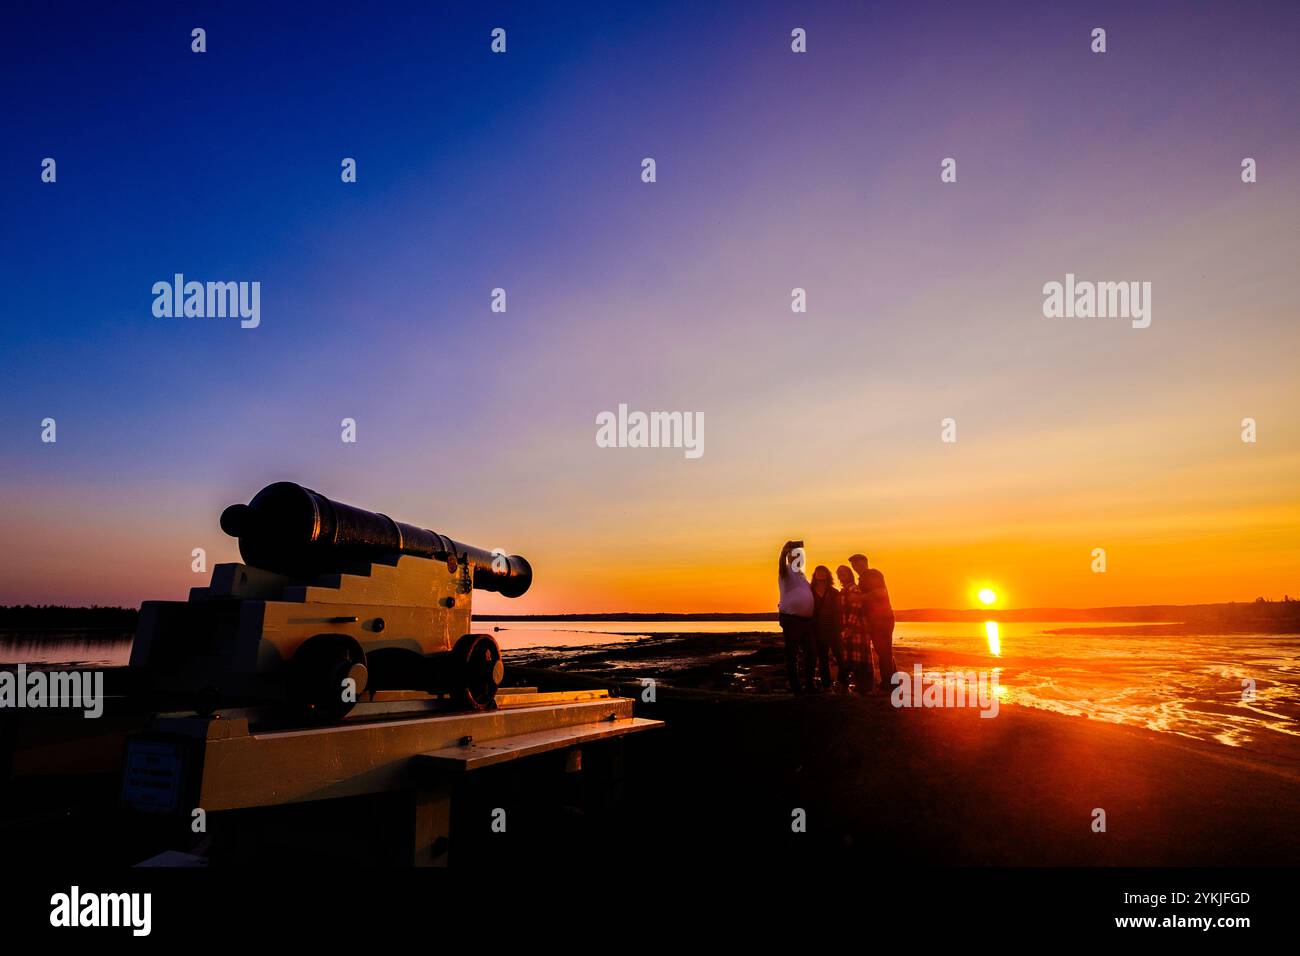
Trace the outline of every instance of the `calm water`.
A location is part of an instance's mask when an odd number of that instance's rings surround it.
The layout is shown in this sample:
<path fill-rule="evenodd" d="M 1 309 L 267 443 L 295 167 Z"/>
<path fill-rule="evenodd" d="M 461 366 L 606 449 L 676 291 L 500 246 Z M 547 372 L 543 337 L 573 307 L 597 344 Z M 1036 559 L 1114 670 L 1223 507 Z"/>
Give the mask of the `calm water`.
<path fill-rule="evenodd" d="M 1175 636 L 1171 635 L 1056 635 L 1043 632 L 1071 625 L 1055 622 L 1047 624 L 1017 623 L 999 625 L 994 636 L 980 623 L 899 623 L 894 637 L 898 646 L 926 651 L 926 668 L 997 670 L 1004 691 L 1001 701 L 1202 739 L 1300 756 L 1300 635 Z M 478 630 L 492 632 L 504 649 L 589 646 L 634 640 L 639 636 L 687 631 L 717 633 L 778 632 L 776 622 L 695 622 L 623 623 L 565 622 L 481 622 Z M 0 664 L 23 661 L 50 664 L 76 663 L 104 666 L 124 665 L 129 657 L 130 640 L 121 635 L 61 634 L 0 636 Z M 1254 700 L 1244 698 L 1243 681 L 1254 680 Z"/>
<path fill-rule="evenodd" d="M 18 663 L 61 665 L 71 664 L 100 667 L 125 666 L 129 661 L 132 638 L 117 631 L 98 633 L 91 631 L 70 631 L 7 632 L 0 633 L 0 665 L 10 665 Z"/>

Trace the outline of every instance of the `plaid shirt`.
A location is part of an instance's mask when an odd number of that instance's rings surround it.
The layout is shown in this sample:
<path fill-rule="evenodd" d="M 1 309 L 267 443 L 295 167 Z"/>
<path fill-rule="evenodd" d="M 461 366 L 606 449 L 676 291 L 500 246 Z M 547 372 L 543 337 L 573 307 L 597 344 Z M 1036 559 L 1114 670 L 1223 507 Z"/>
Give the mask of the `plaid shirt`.
<path fill-rule="evenodd" d="M 870 664 L 870 647 L 867 630 L 866 611 L 866 596 L 856 584 L 841 589 L 841 632 L 845 665 Z"/>

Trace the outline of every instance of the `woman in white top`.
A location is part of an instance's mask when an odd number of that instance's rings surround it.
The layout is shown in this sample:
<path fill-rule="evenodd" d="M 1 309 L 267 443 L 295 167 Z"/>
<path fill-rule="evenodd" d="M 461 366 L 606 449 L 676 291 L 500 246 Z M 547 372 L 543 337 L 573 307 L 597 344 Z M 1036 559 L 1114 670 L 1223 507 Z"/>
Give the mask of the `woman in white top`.
<path fill-rule="evenodd" d="M 816 654 L 814 640 L 814 597 L 804 570 L 805 557 L 802 542 L 787 541 L 781 551 L 778 567 L 779 600 L 778 617 L 785 641 L 787 675 L 793 694 L 815 690 L 814 675 Z M 801 683 L 800 670 L 804 675 Z"/>

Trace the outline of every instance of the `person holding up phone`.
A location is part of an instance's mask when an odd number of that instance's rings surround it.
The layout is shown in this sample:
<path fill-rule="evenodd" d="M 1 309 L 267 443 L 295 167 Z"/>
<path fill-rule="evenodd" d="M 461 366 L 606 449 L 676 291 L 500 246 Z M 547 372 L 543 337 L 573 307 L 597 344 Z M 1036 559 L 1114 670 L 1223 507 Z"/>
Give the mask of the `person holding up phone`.
<path fill-rule="evenodd" d="M 804 569 L 806 560 L 802 541 L 787 541 L 783 546 L 779 557 L 778 572 L 779 599 L 778 617 L 784 638 L 787 675 L 792 693 L 797 694 L 814 690 L 814 673 L 816 662 L 814 623 L 814 597 Z"/>

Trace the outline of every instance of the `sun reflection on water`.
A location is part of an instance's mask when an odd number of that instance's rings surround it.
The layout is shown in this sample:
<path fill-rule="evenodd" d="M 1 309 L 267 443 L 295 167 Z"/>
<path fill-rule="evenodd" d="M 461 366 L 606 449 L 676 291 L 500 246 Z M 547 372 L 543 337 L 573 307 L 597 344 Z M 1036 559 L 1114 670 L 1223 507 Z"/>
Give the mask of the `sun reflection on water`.
<path fill-rule="evenodd" d="M 996 657 L 1001 656 L 1001 649 L 1000 634 L 998 622 L 990 620 L 985 623 L 985 627 L 990 654 Z"/>

